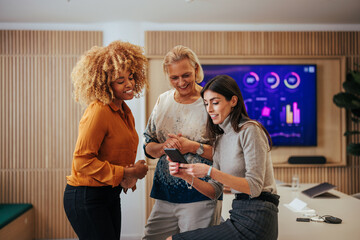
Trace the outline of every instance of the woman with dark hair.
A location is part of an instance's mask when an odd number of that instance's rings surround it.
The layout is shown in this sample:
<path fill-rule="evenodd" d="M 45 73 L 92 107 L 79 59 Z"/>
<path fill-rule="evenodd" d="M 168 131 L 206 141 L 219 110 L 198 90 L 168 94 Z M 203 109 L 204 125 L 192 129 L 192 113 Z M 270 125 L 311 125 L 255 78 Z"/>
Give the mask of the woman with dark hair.
<path fill-rule="evenodd" d="M 213 167 L 201 163 L 191 164 L 180 164 L 170 161 L 169 166 L 170 174 L 190 182 L 194 176 L 193 187 L 210 198 L 215 199 L 221 194 L 223 184 L 229 186 L 235 195 L 229 219 L 217 226 L 181 233 L 167 239 L 189 239 L 193 240 L 204 239 L 232 239 L 277 239 L 278 233 L 278 211 L 279 197 L 276 193 L 276 187 L 270 153 L 272 142 L 267 130 L 260 123 L 249 118 L 245 106 L 241 92 L 235 80 L 225 74 L 212 78 L 206 85 L 201 92 L 208 115 L 207 130 L 214 143 Z M 199 179 L 205 177 L 212 178 L 208 183 Z"/>

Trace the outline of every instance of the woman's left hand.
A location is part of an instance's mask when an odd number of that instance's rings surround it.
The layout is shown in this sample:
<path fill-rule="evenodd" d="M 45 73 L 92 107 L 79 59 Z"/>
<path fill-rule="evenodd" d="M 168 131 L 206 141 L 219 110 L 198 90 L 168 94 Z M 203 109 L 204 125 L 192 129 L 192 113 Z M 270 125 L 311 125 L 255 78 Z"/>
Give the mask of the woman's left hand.
<path fill-rule="evenodd" d="M 206 176 L 208 171 L 210 167 L 209 165 L 201 163 L 197 163 L 195 164 L 180 164 L 180 167 L 184 169 L 186 173 L 194 177 L 201 178 L 205 177 Z"/>
<path fill-rule="evenodd" d="M 168 135 L 171 139 L 175 139 L 181 144 L 181 148 L 179 149 L 181 153 L 181 154 L 185 154 L 191 152 L 192 152 L 193 148 L 193 141 L 190 140 L 184 137 L 183 138 L 181 134 L 168 134 Z"/>
<path fill-rule="evenodd" d="M 128 177 L 130 178 L 123 179 L 120 184 L 124 189 L 131 188 L 135 186 L 137 181 L 137 178 Z"/>
<path fill-rule="evenodd" d="M 124 193 L 127 193 L 127 191 L 129 188 L 133 188 L 135 186 L 137 182 L 137 178 L 133 177 L 129 177 L 131 176 L 127 177 L 124 177 L 121 182 L 120 184 L 123 189 Z M 128 166 L 125 167 L 129 168 L 127 167 L 132 167 L 135 165 L 131 164 Z"/>

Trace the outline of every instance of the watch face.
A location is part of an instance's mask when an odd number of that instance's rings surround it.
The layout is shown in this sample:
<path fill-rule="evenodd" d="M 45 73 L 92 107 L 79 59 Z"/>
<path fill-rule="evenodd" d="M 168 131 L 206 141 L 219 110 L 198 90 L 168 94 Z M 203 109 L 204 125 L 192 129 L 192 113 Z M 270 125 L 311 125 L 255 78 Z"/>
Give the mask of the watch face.
<path fill-rule="evenodd" d="M 196 153 L 199 155 L 203 154 L 204 150 L 203 149 L 203 144 L 200 144 L 200 146 L 197 150 Z"/>

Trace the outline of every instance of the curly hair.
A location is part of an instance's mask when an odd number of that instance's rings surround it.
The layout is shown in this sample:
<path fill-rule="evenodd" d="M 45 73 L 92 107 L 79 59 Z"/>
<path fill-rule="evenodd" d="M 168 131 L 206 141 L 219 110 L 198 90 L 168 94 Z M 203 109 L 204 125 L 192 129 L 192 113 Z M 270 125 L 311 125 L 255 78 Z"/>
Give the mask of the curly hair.
<path fill-rule="evenodd" d="M 98 100 L 105 104 L 108 104 L 112 102 L 114 98 L 114 94 L 110 85 L 114 81 L 119 77 L 119 73 L 125 71 L 132 73 L 135 81 L 134 91 L 135 97 L 139 97 L 142 90 L 147 84 L 147 73 L 148 59 L 144 56 L 142 47 L 127 42 L 115 41 L 104 47 L 94 46 L 82 56 L 73 69 L 71 76 L 74 88 L 74 100 L 82 104 L 87 105 L 96 100 Z"/>

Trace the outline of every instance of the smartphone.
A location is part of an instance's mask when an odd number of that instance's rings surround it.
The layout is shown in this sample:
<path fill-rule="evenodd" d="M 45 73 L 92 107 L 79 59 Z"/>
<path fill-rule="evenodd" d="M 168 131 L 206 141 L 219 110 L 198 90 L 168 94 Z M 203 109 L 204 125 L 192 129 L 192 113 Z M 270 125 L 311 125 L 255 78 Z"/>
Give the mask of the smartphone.
<path fill-rule="evenodd" d="M 183 156 L 178 149 L 174 148 L 165 148 L 164 150 L 165 152 L 170 158 L 173 162 L 183 163 L 187 164 L 188 163 L 184 157 Z"/>

